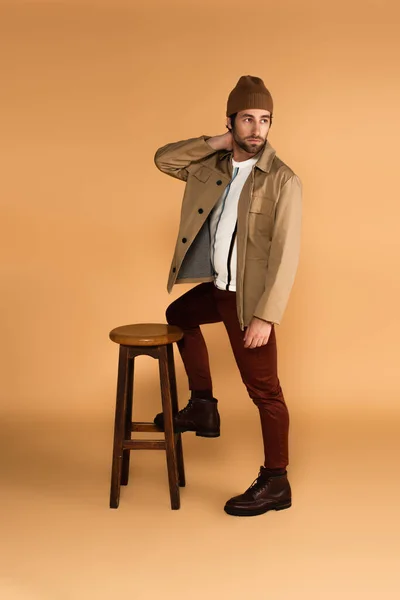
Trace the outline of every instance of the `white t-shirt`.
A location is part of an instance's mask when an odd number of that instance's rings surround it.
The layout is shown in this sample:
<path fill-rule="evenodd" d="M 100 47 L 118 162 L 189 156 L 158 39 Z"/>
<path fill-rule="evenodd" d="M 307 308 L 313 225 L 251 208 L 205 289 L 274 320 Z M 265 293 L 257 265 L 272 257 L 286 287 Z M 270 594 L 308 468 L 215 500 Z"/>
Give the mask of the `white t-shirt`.
<path fill-rule="evenodd" d="M 237 211 L 239 199 L 244 183 L 250 174 L 254 164 L 257 163 L 259 156 L 241 162 L 237 162 L 232 158 L 233 175 L 230 182 L 219 200 L 210 215 L 211 260 L 214 270 L 214 284 L 220 289 L 231 291 L 236 291 L 236 278 L 237 256 L 236 236 L 237 224 Z"/>

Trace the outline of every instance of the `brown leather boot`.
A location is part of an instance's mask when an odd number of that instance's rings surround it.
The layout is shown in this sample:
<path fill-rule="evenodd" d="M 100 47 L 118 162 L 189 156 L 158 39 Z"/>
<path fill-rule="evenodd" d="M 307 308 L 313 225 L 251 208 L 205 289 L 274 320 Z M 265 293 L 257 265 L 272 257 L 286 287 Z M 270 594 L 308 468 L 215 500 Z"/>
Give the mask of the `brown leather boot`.
<path fill-rule="evenodd" d="M 174 419 L 174 432 L 181 433 L 188 431 L 196 432 L 196 436 L 207 437 L 220 437 L 220 418 L 217 407 L 217 399 L 202 399 L 194 398 L 189 400 L 188 405 L 178 412 Z M 164 418 L 163 413 L 158 413 L 154 419 L 154 423 L 164 432 Z"/>
<path fill-rule="evenodd" d="M 253 516 L 262 514 L 270 510 L 281 510 L 291 507 L 291 489 L 287 477 L 287 472 L 283 475 L 271 475 L 267 469 L 261 466 L 259 476 L 243 494 L 234 497 L 227 501 L 224 509 L 228 514 L 236 516 Z"/>

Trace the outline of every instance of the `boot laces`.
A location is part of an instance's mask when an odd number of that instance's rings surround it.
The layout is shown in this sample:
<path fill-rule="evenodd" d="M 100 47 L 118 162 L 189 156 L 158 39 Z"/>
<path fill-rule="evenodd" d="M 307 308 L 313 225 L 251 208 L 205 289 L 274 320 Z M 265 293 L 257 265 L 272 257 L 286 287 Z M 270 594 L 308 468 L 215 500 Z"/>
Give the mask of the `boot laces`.
<path fill-rule="evenodd" d="M 256 492 L 265 487 L 265 486 L 268 479 L 267 477 L 266 479 L 261 468 L 257 477 L 252 483 L 246 491 L 246 493 L 249 492 Z"/>
<path fill-rule="evenodd" d="M 192 400 L 189 400 L 188 404 L 182 409 L 177 413 L 180 415 L 185 415 L 192 407 Z"/>

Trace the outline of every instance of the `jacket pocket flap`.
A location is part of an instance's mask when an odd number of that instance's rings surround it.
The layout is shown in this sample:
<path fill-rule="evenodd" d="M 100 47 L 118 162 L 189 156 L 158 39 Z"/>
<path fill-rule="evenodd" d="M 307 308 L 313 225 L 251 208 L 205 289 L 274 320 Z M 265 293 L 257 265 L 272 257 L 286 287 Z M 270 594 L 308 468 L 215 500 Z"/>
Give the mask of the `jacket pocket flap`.
<path fill-rule="evenodd" d="M 275 204 L 274 200 L 266 196 L 257 195 L 253 197 L 250 207 L 249 212 L 252 213 L 256 213 L 270 215 L 272 214 L 274 210 Z"/>
<path fill-rule="evenodd" d="M 201 165 L 196 165 L 194 166 L 193 167 L 189 169 L 192 175 L 196 177 L 199 181 L 206 182 L 209 178 L 212 172 L 208 168 Z"/>

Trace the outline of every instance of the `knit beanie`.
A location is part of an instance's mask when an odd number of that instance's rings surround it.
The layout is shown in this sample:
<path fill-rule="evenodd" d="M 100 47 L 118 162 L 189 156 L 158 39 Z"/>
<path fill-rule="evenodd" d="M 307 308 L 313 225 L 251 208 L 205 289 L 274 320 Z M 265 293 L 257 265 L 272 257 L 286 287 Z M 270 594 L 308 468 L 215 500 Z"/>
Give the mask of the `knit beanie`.
<path fill-rule="evenodd" d="M 240 77 L 235 87 L 230 93 L 228 99 L 226 116 L 229 116 L 240 111 L 247 109 L 264 109 L 269 111 L 272 116 L 273 110 L 273 103 L 272 96 L 263 83 L 262 79 L 248 75 Z"/>

